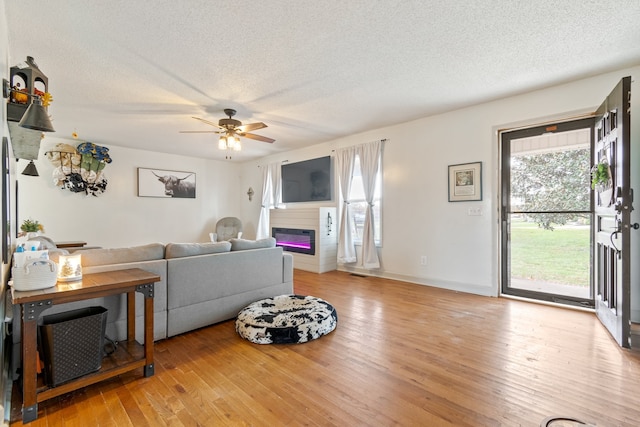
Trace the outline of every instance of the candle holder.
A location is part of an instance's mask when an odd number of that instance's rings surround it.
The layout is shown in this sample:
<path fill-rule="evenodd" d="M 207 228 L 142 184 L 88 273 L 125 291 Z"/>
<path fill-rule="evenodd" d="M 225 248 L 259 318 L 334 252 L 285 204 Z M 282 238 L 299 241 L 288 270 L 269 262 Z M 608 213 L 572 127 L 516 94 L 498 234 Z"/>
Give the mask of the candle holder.
<path fill-rule="evenodd" d="M 60 255 L 59 258 L 58 281 L 63 281 L 61 282 L 80 280 L 82 279 L 82 275 L 81 254 L 73 254 L 71 255 Z"/>

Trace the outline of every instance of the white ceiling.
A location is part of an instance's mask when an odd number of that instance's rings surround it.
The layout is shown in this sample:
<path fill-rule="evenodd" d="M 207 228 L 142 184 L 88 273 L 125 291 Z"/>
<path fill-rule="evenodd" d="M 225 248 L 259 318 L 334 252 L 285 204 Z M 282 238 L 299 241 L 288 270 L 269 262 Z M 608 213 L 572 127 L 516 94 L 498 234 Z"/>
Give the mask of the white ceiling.
<path fill-rule="evenodd" d="M 269 126 L 254 133 L 276 139 L 275 144 L 243 139 L 243 150 L 232 161 L 245 161 L 494 99 L 538 89 L 640 63 L 640 1 L 542 0 L 430 1 L 374 0 L 276 1 L 162 0 L 156 1 L 0 0 L 7 11 L 10 65 L 16 65 L 31 55 L 49 79 L 49 90 L 55 99 L 49 108 L 58 137 L 70 137 L 75 130 L 82 139 L 109 146 L 121 146 L 223 160 L 215 134 L 179 134 L 179 130 L 209 130 L 208 126 L 191 118 L 195 116 L 214 121 L 224 117 L 223 108 L 235 108 L 242 123 L 261 121 Z"/>

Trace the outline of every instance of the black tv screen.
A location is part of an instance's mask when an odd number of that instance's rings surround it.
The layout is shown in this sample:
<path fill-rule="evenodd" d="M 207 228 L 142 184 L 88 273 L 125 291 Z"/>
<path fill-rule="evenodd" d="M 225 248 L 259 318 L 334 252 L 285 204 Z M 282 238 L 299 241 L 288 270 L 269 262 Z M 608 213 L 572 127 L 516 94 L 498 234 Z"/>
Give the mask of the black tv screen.
<path fill-rule="evenodd" d="M 282 203 L 306 202 L 321 201 L 331 201 L 333 188 L 333 176 L 331 156 L 318 158 L 294 163 L 283 164 L 281 168 L 282 182 Z"/>

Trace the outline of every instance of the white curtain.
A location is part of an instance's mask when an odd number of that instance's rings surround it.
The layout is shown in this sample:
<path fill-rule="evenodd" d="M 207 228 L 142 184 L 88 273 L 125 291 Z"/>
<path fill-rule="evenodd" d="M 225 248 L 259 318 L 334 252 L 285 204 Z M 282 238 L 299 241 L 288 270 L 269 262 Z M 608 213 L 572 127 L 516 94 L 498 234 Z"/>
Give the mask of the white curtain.
<path fill-rule="evenodd" d="M 341 194 L 343 199 L 343 206 L 341 216 L 338 239 L 337 261 L 341 263 L 355 263 L 357 259 L 352 233 L 352 217 L 349 203 L 349 199 L 355 158 L 355 147 L 347 147 L 337 150 L 336 159 L 336 165 L 339 176 Z"/>
<path fill-rule="evenodd" d="M 376 179 L 379 167 L 382 141 L 376 141 L 371 143 L 361 145 L 356 147 L 356 154 L 359 156 L 362 179 L 367 207 L 365 214 L 365 218 L 362 241 L 362 264 L 365 269 L 373 269 L 380 268 L 379 258 L 377 252 L 374 235 L 373 210 L 373 200 L 375 191 Z"/>
<path fill-rule="evenodd" d="M 281 177 L 281 162 L 277 162 L 269 165 L 271 180 L 271 196 L 272 206 L 276 208 L 280 207 L 282 203 L 282 194 L 281 190 L 282 186 Z"/>
<path fill-rule="evenodd" d="M 271 192 L 272 183 L 271 182 L 271 169 L 267 166 L 263 166 L 263 180 L 261 202 L 261 209 L 256 234 L 256 239 L 262 239 L 270 236 L 269 229 L 269 212 L 272 197 Z"/>

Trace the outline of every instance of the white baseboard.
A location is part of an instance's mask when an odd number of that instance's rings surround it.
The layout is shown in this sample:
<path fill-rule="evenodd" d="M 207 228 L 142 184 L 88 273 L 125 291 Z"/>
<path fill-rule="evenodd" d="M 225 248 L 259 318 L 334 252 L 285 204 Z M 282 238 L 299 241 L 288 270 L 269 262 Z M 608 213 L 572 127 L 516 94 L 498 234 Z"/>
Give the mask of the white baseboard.
<path fill-rule="evenodd" d="M 420 285 L 429 286 L 461 292 L 493 297 L 498 296 L 498 290 L 487 286 L 467 283 L 446 281 L 434 279 L 417 277 L 395 273 L 383 272 L 379 272 L 375 270 L 369 270 L 359 267 L 352 267 L 344 265 L 339 265 L 337 270 L 365 276 L 378 277 L 412 283 Z"/>

